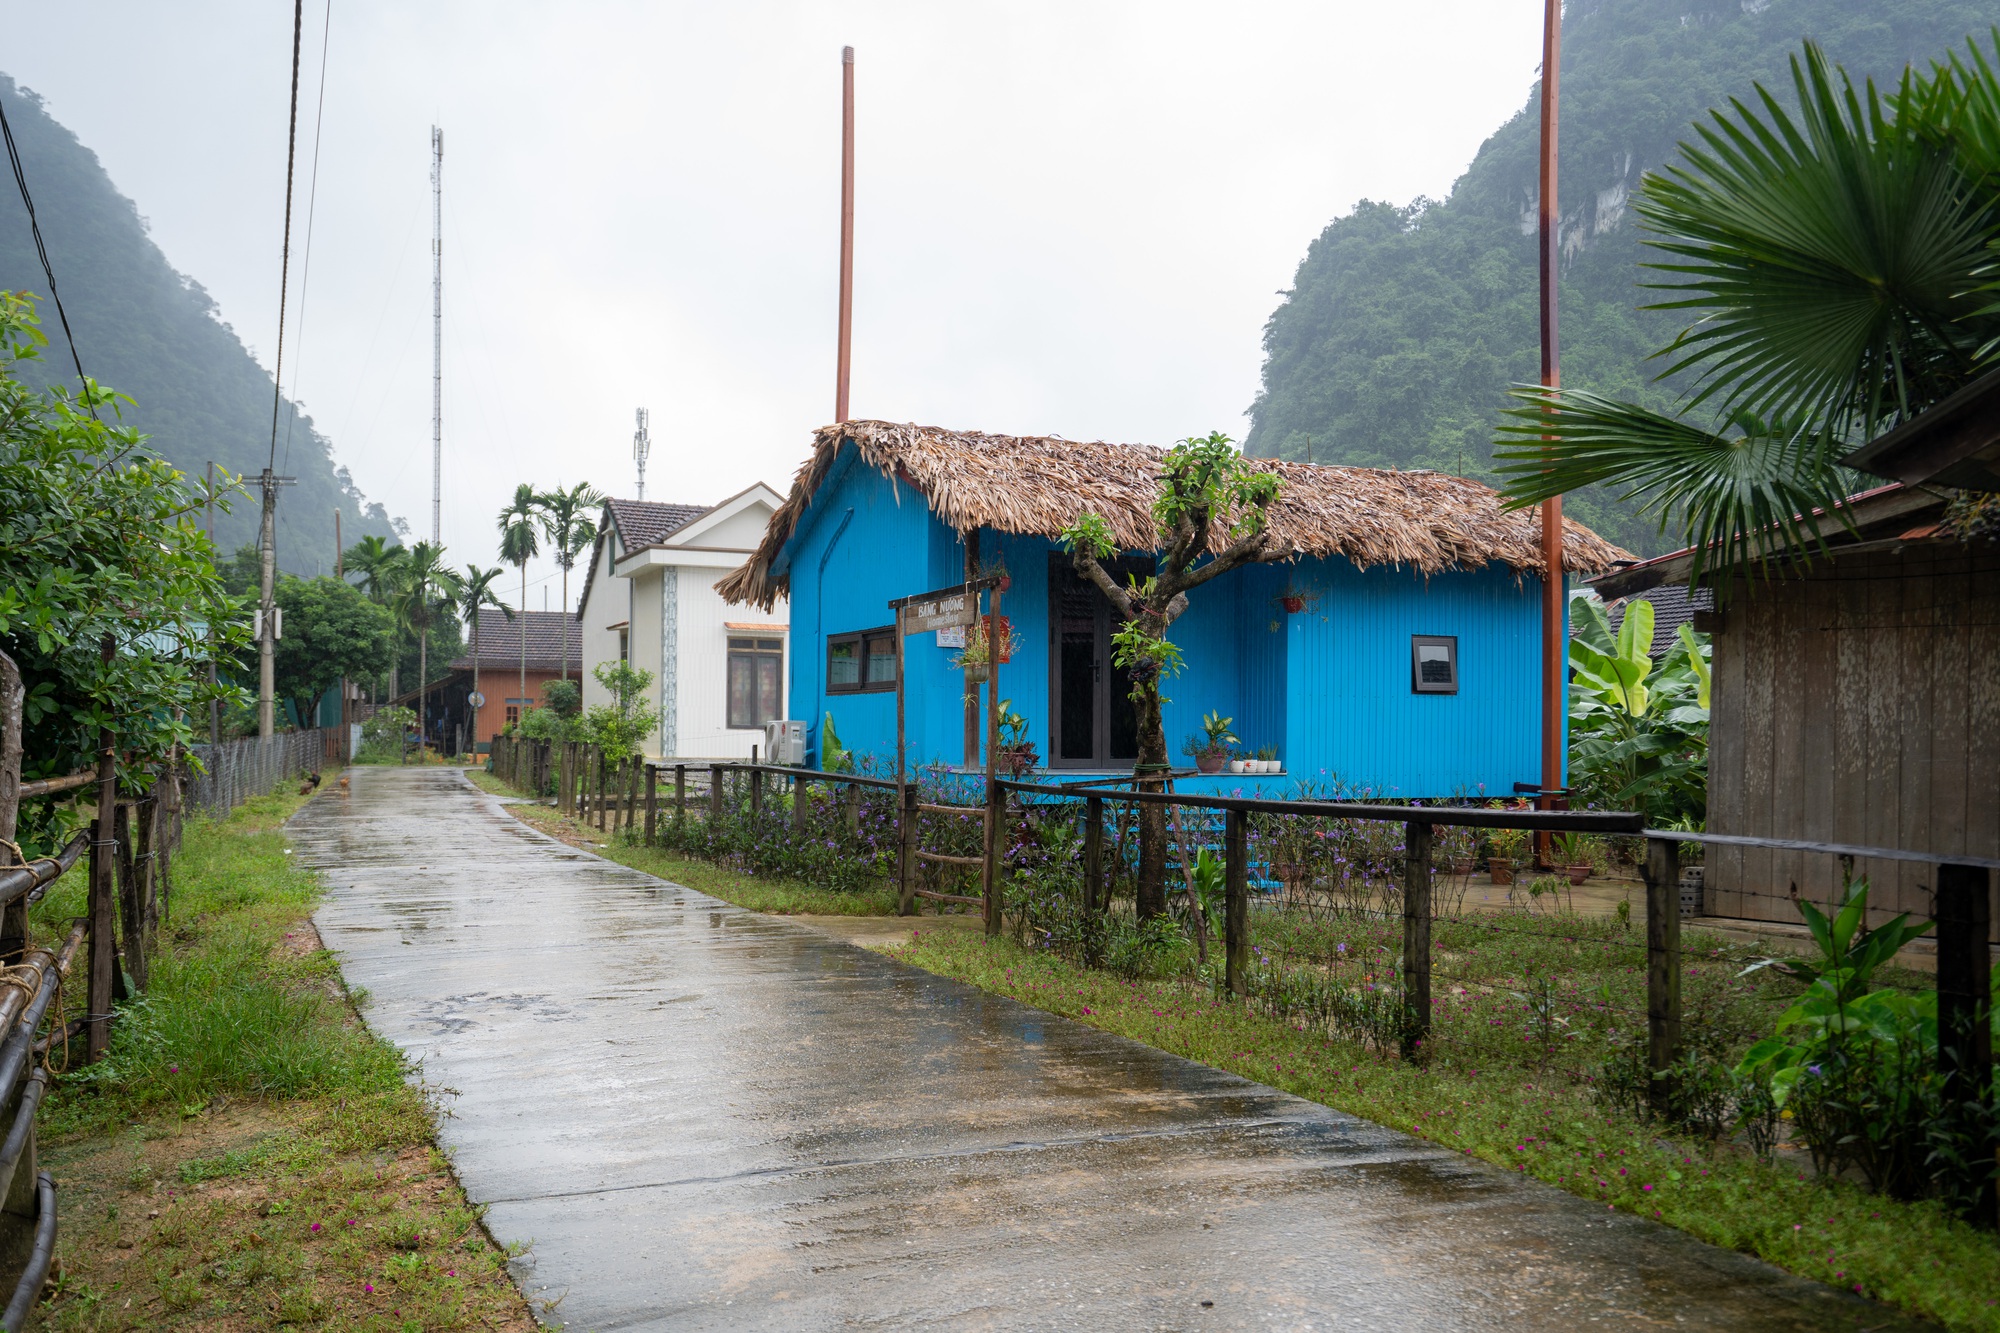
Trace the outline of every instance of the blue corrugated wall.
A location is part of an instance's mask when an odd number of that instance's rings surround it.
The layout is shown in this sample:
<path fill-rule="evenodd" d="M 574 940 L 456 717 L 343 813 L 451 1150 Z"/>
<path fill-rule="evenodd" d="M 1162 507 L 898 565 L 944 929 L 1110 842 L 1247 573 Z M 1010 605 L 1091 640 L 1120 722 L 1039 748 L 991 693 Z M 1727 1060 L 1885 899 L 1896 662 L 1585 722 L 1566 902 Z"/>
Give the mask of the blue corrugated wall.
<path fill-rule="evenodd" d="M 1297 783 L 1342 783 L 1392 797 L 1511 792 L 1513 782 L 1538 778 L 1539 583 L 1499 569 L 1423 577 L 1389 568 L 1360 571 L 1338 560 L 1244 569 L 1195 590 L 1170 635 L 1182 648 L 1186 669 L 1167 684 L 1166 728 L 1173 759 L 1208 710 L 1230 716 L 1245 747 L 1275 746 L 1287 769 L 1280 777 L 1222 777 L 1198 785 L 1289 793 Z M 844 746 L 894 764 L 895 694 L 825 694 L 825 637 L 890 624 L 889 600 L 947 586 L 962 577 L 964 553 L 956 533 L 934 518 L 921 496 L 855 461 L 850 447 L 787 546 L 795 659 L 789 715 L 806 720 L 816 763 L 823 719 L 830 711 Z M 1016 630 L 1017 652 L 1001 669 L 1001 694 L 1026 718 L 1043 759 L 1051 753 L 1049 563 L 1066 559 L 1049 540 L 986 532 L 981 555 L 1003 559 L 1014 580 L 1001 605 Z M 929 634 L 905 643 L 908 752 L 912 763 L 959 763 L 963 757 L 963 682 Z M 1409 686 L 1412 634 L 1447 634 L 1459 637 L 1461 689 L 1457 696 L 1415 696 Z M 1287 616 L 1277 600 L 1289 588 L 1310 595 L 1308 610 Z"/>

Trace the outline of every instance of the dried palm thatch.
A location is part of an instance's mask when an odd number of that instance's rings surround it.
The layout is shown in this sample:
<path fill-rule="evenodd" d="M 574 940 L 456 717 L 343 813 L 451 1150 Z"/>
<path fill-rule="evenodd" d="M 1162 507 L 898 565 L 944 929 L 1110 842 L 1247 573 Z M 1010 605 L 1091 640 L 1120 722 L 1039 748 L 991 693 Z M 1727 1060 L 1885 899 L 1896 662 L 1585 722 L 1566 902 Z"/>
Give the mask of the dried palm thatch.
<path fill-rule="evenodd" d="M 1086 509 L 1103 516 L 1125 550 L 1151 550 L 1157 544 L 1152 511 L 1163 450 L 1147 446 L 1075 442 L 1053 437 L 1013 437 L 866 420 L 819 428 L 813 453 L 796 473 L 789 497 L 773 515 L 755 555 L 715 585 L 727 600 L 770 608 L 788 589 L 788 577 L 773 573 L 774 563 L 834 466 L 843 438 L 854 443 L 863 462 L 922 495 L 942 522 L 962 531 L 977 528 L 1054 538 Z M 1409 472 L 1255 459 L 1254 466 L 1280 474 L 1283 488 L 1270 513 L 1272 532 L 1292 556 L 1340 556 L 1363 568 L 1375 565 L 1411 566 L 1426 574 L 1503 563 L 1522 575 L 1542 572 L 1538 511 L 1504 511 L 1496 491 L 1478 482 L 1430 471 Z M 1631 556 L 1578 523 L 1565 520 L 1565 562 L 1571 574 L 1594 575 Z M 1226 544 L 1226 533 L 1216 533 L 1216 550 Z"/>

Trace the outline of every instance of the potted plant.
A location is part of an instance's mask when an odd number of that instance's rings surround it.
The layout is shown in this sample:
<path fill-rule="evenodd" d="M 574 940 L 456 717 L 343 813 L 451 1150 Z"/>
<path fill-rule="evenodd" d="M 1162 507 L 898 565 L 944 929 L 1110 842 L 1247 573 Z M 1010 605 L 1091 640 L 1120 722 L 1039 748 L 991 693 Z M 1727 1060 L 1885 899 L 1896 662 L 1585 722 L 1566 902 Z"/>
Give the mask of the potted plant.
<path fill-rule="evenodd" d="M 1527 835 L 1526 830 L 1515 828 L 1501 828 L 1493 830 L 1488 839 L 1491 854 L 1488 859 L 1488 867 L 1492 883 L 1496 885 L 1512 885 L 1516 859 L 1526 843 Z"/>
<path fill-rule="evenodd" d="M 1318 599 L 1316 594 L 1289 583 L 1275 599 L 1278 606 L 1288 615 L 1294 615 L 1302 613 Z"/>
<path fill-rule="evenodd" d="M 1007 771 L 1016 777 L 1024 776 L 1036 766 L 1038 758 L 1036 745 L 1027 739 L 1028 722 L 1025 717 L 1011 710 L 1011 700 L 1002 700 L 997 706 L 999 743 L 996 753 L 996 769 Z"/>
<path fill-rule="evenodd" d="M 1265 746 L 1258 749 L 1255 756 L 1256 768 L 1250 771 L 1265 774 L 1274 774 L 1280 772 L 1282 767 L 1276 756 L 1275 747 Z"/>
<path fill-rule="evenodd" d="M 1248 771 L 1248 762 L 1242 751 L 1231 752 L 1226 765 L 1226 771 L 1232 775 L 1241 775 Z"/>
<path fill-rule="evenodd" d="M 950 666 L 965 673 L 969 681 L 976 682 L 989 680 L 991 660 L 989 653 L 987 623 L 989 618 L 983 616 L 977 624 L 968 629 L 965 647 L 949 659 Z M 1007 665 L 1019 643 L 1006 617 L 1002 617 L 1003 627 L 999 639 L 998 663 Z"/>
<path fill-rule="evenodd" d="M 1593 872 L 1594 866 L 1584 834 L 1575 832 L 1556 834 L 1552 840 L 1552 848 L 1557 866 L 1573 886 L 1583 884 Z"/>
<path fill-rule="evenodd" d="M 1202 731 L 1190 736 L 1183 744 L 1182 751 L 1184 755 L 1194 760 L 1199 771 L 1204 774 L 1221 773 L 1228 758 L 1230 745 L 1239 739 L 1229 730 L 1233 719 L 1212 711 L 1202 718 Z"/>
<path fill-rule="evenodd" d="M 975 572 L 979 579 L 991 578 L 997 579 L 997 590 L 1003 593 L 1011 589 L 1011 576 L 1004 561 L 996 558 L 990 561 L 982 563 Z"/>

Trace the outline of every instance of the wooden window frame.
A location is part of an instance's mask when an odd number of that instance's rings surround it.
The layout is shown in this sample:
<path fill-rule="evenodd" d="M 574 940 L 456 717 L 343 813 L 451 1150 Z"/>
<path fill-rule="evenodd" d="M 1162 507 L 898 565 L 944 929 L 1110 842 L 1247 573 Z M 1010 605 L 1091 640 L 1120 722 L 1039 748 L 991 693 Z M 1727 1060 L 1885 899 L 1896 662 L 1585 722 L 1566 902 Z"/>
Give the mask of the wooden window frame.
<path fill-rule="evenodd" d="M 725 730 L 762 731 L 765 722 L 738 723 L 730 712 L 730 677 L 734 659 L 740 656 L 755 662 L 761 659 L 775 659 L 778 664 L 778 696 L 775 716 L 764 721 L 784 720 L 785 639 L 765 634 L 732 634 L 725 635 Z M 738 642 L 748 642 L 751 647 L 737 647 Z M 753 666 L 753 689 L 756 684 Z"/>
<path fill-rule="evenodd" d="M 867 673 L 870 661 L 869 646 L 872 641 L 887 639 L 891 645 L 890 661 L 894 661 L 895 625 L 886 626 L 826 636 L 826 694 L 833 695 L 892 692 L 897 686 L 893 674 L 886 680 L 876 681 L 869 679 Z M 834 649 L 841 644 L 855 645 L 861 679 L 852 684 L 835 684 L 832 679 L 831 665 Z"/>
<path fill-rule="evenodd" d="M 1460 692 L 1460 673 L 1458 635 L 1411 635 L 1411 690 L 1413 694 L 1426 695 L 1453 696 Z M 1449 682 L 1425 682 L 1422 677 L 1421 664 L 1421 650 L 1427 647 L 1443 647 L 1447 649 L 1451 677 Z"/>

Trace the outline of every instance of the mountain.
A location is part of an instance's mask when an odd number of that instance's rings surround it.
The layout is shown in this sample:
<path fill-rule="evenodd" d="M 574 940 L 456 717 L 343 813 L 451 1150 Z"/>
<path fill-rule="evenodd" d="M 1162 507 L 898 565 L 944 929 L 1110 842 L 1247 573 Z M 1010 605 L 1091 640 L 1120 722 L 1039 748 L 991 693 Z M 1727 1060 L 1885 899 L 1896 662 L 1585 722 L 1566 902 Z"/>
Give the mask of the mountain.
<path fill-rule="evenodd" d="M 136 401 L 123 407 L 124 420 L 150 435 L 147 447 L 191 476 L 202 473 L 208 460 L 235 473 L 256 474 L 266 465 L 271 443 L 273 380 L 218 314 L 216 305 L 197 281 L 172 269 L 131 201 L 119 193 L 93 152 L 48 114 L 37 96 L 0 74 L 0 87 L 44 240 L 86 373 Z M 278 564 L 294 573 L 332 572 L 335 508 L 342 510 L 342 538 L 350 545 L 362 534 L 394 535 L 395 525 L 380 503 L 369 503 L 333 459 L 331 444 L 289 400 L 279 423 L 279 471 L 298 480 L 281 491 L 276 522 Z M 0 179 L 0 289 L 36 292 L 47 345 L 38 369 L 50 380 L 75 383 L 63 332 L 33 242 L 26 213 L 12 180 Z M 230 514 L 217 514 L 217 542 L 224 552 L 257 538 L 260 496 L 237 499 Z"/>
<path fill-rule="evenodd" d="M 1315 238 L 1264 333 L 1266 362 L 1245 448 L 1254 455 L 1450 471 L 1490 479 L 1493 430 L 1507 385 L 1539 377 L 1536 220 L 1540 112 L 1538 88 L 1521 111 L 1487 139 L 1444 201 L 1361 202 Z M 1559 297 L 1562 383 L 1668 408 L 1679 386 L 1655 382 L 1663 363 L 1647 360 L 1684 325 L 1674 313 L 1638 309 L 1657 297 L 1639 285 L 1652 280 L 1631 200 L 1644 172 L 1666 164 L 1706 111 L 1751 98 L 1758 82 L 1790 102 L 1790 59 L 1811 37 L 1853 76 L 1893 84 L 1909 62 L 1922 67 L 2000 22 L 1998 0 L 1570 0 L 1563 21 L 1559 187 L 1561 254 Z M 1566 510 L 1610 538 L 1645 554 L 1663 547 L 1656 529 L 1606 494 L 1572 495 Z"/>

